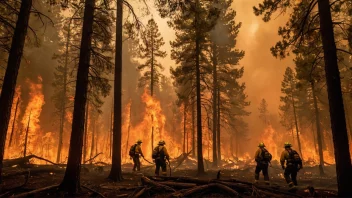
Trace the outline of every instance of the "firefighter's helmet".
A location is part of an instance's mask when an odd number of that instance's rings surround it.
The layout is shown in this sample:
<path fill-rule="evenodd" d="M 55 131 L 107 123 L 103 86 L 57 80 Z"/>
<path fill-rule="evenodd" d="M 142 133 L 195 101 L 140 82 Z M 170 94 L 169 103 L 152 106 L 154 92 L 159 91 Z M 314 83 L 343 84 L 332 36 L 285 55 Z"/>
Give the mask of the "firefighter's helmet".
<path fill-rule="evenodd" d="M 285 142 L 284 146 L 285 148 L 289 148 L 293 146 L 288 142 Z"/>
<path fill-rule="evenodd" d="M 260 142 L 258 146 L 259 147 L 265 147 L 265 144 L 262 142 Z"/>

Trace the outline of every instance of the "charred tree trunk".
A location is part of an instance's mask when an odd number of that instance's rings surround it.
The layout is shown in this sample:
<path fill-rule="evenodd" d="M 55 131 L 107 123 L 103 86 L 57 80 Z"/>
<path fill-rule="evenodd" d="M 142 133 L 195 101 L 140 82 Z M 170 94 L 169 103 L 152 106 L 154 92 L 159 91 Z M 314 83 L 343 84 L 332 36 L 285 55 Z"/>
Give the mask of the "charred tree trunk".
<path fill-rule="evenodd" d="M 311 82 L 312 93 L 314 105 L 316 121 L 317 136 L 318 144 L 318 150 L 320 162 L 319 165 L 320 175 L 324 175 L 324 171 L 323 168 L 324 164 L 323 151 L 322 137 L 320 123 L 320 116 L 318 107 L 317 100 L 315 93 L 315 86 L 313 80 Z"/>
<path fill-rule="evenodd" d="M 301 146 L 301 144 L 299 130 L 297 118 L 296 109 L 294 98 L 292 93 L 291 100 L 292 100 L 292 104 L 294 116 L 295 125 L 296 129 L 297 141 L 299 149 L 300 154 L 302 159 L 303 159 L 302 151 Z"/>
<path fill-rule="evenodd" d="M 153 97 L 154 79 L 154 49 L 153 51 L 154 47 L 154 40 L 152 34 L 151 35 L 151 39 L 152 43 L 151 50 L 151 83 L 150 87 L 151 97 Z M 151 138 L 152 152 L 154 148 L 154 118 L 153 113 L 151 116 L 152 124 Z"/>
<path fill-rule="evenodd" d="M 90 155 L 90 159 L 94 157 L 94 154 L 93 154 L 95 146 L 95 126 L 96 122 L 94 117 L 93 119 L 92 128 L 91 142 Z M 92 164 L 92 161 L 91 162 Z"/>
<path fill-rule="evenodd" d="M 129 111 L 129 120 L 127 133 L 126 148 L 126 153 L 125 151 L 126 155 L 126 160 L 128 157 L 128 152 L 129 138 L 130 134 L 131 120 L 131 114 L 132 104 L 132 100 L 130 100 L 131 103 Z"/>
<path fill-rule="evenodd" d="M 65 57 L 63 83 L 63 88 L 61 108 L 60 122 L 59 137 L 58 146 L 56 163 L 59 163 L 61 159 L 61 153 L 63 142 L 63 136 L 65 120 L 66 108 L 66 104 L 67 80 L 67 71 L 68 61 L 69 51 L 68 53 L 70 37 L 71 23 L 71 19 L 68 25 L 68 28 L 66 44 L 65 49 L 66 47 Z"/>
<path fill-rule="evenodd" d="M 109 138 L 110 140 L 109 144 L 110 142 L 109 147 L 109 156 L 112 157 L 112 152 L 113 140 L 112 142 L 113 136 L 113 103 L 112 101 L 111 116 L 110 125 L 110 129 Z"/>
<path fill-rule="evenodd" d="M 186 106 L 184 103 L 184 116 L 183 123 L 184 121 L 183 125 L 184 135 L 183 150 L 183 153 L 186 153 Z"/>
<path fill-rule="evenodd" d="M 16 24 L 13 37 L 8 59 L 7 66 L 3 82 L 0 98 L 0 161 L 0 180 L 1 182 L 2 168 L 2 163 L 4 156 L 4 152 L 8 127 L 10 119 L 13 100 L 16 84 L 19 69 L 23 52 L 25 42 L 25 38 L 27 33 L 28 23 L 30 15 L 30 11 L 32 6 L 32 0 L 22 0 L 20 10 Z"/>
<path fill-rule="evenodd" d="M 201 94 L 200 65 L 200 40 L 199 23 L 198 19 L 199 11 L 199 0 L 196 0 L 196 11 L 195 15 L 196 39 L 195 43 L 196 47 L 195 46 L 196 56 L 196 90 L 197 98 L 196 96 L 197 103 L 196 101 L 197 107 L 197 147 L 198 171 L 198 175 L 202 175 L 205 173 L 204 168 L 203 156 L 202 143 L 202 127 L 201 106 Z"/>
<path fill-rule="evenodd" d="M 84 135 L 83 133 L 84 138 L 83 153 L 83 164 L 86 160 L 87 153 L 88 139 L 88 126 L 89 110 L 89 99 L 86 103 L 86 108 L 85 106 L 86 110 L 85 115 L 85 120 Z"/>
<path fill-rule="evenodd" d="M 122 181 L 121 154 L 121 149 L 122 127 L 122 108 L 121 104 L 122 96 L 122 36 L 123 4 L 123 0 L 117 0 L 116 28 L 116 39 L 115 43 L 116 49 L 115 59 L 114 94 L 114 113 L 113 136 L 113 141 L 112 164 L 111 171 L 108 177 L 114 181 Z"/>
<path fill-rule="evenodd" d="M 320 29 L 324 52 L 325 69 L 330 113 L 331 124 L 334 146 L 334 150 L 336 165 L 336 169 L 338 188 L 338 195 L 347 197 L 352 195 L 352 189 L 350 186 L 350 180 L 352 177 L 352 168 L 349 147 L 346 125 L 343 102 L 342 97 L 340 77 L 337 61 L 337 55 L 332 20 L 329 0 L 318 0 L 318 7 L 320 19 Z"/>
<path fill-rule="evenodd" d="M 18 97 L 15 109 L 15 111 L 12 127 L 10 137 L 8 148 L 10 148 L 12 144 L 13 136 L 15 127 L 17 112 L 20 99 L 19 97 Z"/>
<path fill-rule="evenodd" d="M 90 53 L 92 39 L 93 27 L 94 14 L 95 0 L 85 0 L 85 6 L 83 20 L 82 37 L 81 42 L 79 62 L 78 66 L 77 75 L 75 96 L 74 105 L 72 125 L 72 130 L 71 134 L 69 152 L 67 166 L 63 180 L 59 187 L 63 190 L 69 192 L 70 194 L 79 192 L 80 186 L 80 173 L 82 157 L 82 152 L 84 129 L 86 105 L 87 100 L 88 80 L 88 76 L 90 63 L 91 51 Z"/>
<path fill-rule="evenodd" d="M 217 51 L 216 46 L 213 42 L 212 47 L 212 51 L 213 57 L 212 55 L 213 77 L 213 91 L 212 96 L 213 102 L 212 100 L 213 110 L 213 116 L 212 114 L 213 120 L 213 126 L 212 130 L 213 134 L 213 167 L 217 167 L 218 166 L 217 149 L 217 120 L 218 116 L 217 111 L 217 83 L 217 59 L 216 55 Z"/>
<path fill-rule="evenodd" d="M 29 114 L 28 121 L 26 131 L 24 143 L 24 151 L 23 156 L 26 157 L 27 148 L 28 140 L 28 135 L 30 122 L 31 114 L 31 110 Z"/>
<path fill-rule="evenodd" d="M 195 129 L 195 106 L 193 100 L 192 103 L 192 154 L 194 158 L 196 155 L 196 147 L 195 132 L 196 134 Z"/>
<path fill-rule="evenodd" d="M 221 127 L 220 120 L 221 122 L 220 112 L 221 114 L 220 109 L 220 91 L 218 88 L 217 93 L 217 98 L 218 96 L 217 103 L 217 153 L 218 161 L 221 162 Z"/>

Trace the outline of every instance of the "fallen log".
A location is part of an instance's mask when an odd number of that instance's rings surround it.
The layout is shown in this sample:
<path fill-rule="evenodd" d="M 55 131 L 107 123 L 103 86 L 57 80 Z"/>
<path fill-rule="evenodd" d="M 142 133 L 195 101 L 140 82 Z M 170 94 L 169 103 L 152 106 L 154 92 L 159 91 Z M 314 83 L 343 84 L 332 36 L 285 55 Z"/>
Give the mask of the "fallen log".
<path fill-rule="evenodd" d="M 105 196 L 98 192 L 86 186 L 82 185 L 82 187 L 94 193 L 95 194 L 99 195 L 101 197 L 105 198 Z"/>
<path fill-rule="evenodd" d="M 132 197 L 136 198 L 140 197 L 145 193 L 146 189 L 147 188 L 143 188 L 141 189 Z"/>
<path fill-rule="evenodd" d="M 48 162 L 48 163 L 59 166 L 60 165 L 44 158 L 36 156 L 37 155 L 29 155 L 24 157 L 12 159 L 7 159 L 3 161 L 3 167 L 11 167 L 15 165 L 24 166 L 24 165 L 29 163 L 29 160 L 33 158 Z"/>
<path fill-rule="evenodd" d="M 177 182 L 167 181 L 165 182 L 159 182 L 157 183 L 172 187 L 177 189 L 192 188 L 198 185 L 194 184 L 195 183 L 185 183 Z"/>
<path fill-rule="evenodd" d="M 181 154 L 183 155 L 183 156 L 176 167 L 173 169 L 175 170 L 184 162 L 187 157 L 191 154 L 192 150 L 190 152 Z"/>
<path fill-rule="evenodd" d="M 53 186 L 49 186 L 42 188 L 38 189 L 28 192 L 23 193 L 13 196 L 15 198 L 26 197 L 30 195 L 36 194 L 41 192 L 53 189 L 58 187 L 60 185 L 51 185 Z"/>
<path fill-rule="evenodd" d="M 48 167 L 34 167 L 29 169 L 23 170 L 16 170 L 8 172 L 5 172 L 4 170 L 3 176 L 4 180 L 6 178 L 10 178 L 22 175 L 26 175 L 29 173 L 32 175 L 34 175 L 42 173 L 64 173 L 65 171 L 65 169 L 63 168 L 52 166 Z"/>
<path fill-rule="evenodd" d="M 103 153 L 99 153 L 97 154 L 93 157 L 83 162 L 85 163 L 82 164 L 85 164 L 91 161 L 92 161 L 101 154 Z"/>
<path fill-rule="evenodd" d="M 203 192 L 206 190 L 219 190 L 220 192 L 224 192 L 229 195 L 232 196 L 236 197 L 240 194 L 239 193 L 232 189 L 228 187 L 218 183 L 211 183 L 213 184 L 209 184 L 195 187 L 183 193 L 182 192 L 182 197 L 185 197 L 190 196 L 194 194 Z"/>
<path fill-rule="evenodd" d="M 176 190 L 168 186 L 161 184 L 160 184 L 157 182 L 153 181 L 148 178 L 143 176 L 144 177 L 141 177 L 142 184 L 147 185 L 145 184 L 150 185 L 156 187 L 158 187 L 166 190 L 167 191 L 176 192 Z"/>

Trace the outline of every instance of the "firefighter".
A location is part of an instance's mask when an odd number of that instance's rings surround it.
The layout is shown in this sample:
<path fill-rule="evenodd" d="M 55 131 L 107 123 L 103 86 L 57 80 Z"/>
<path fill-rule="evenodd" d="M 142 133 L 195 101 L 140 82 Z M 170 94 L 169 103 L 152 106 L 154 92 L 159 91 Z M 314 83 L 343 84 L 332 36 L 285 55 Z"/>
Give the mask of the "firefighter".
<path fill-rule="evenodd" d="M 167 176 L 166 160 L 170 161 L 169 160 L 169 155 L 165 146 L 165 141 L 161 140 L 160 142 L 159 140 L 158 146 L 154 148 L 153 152 L 152 157 L 155 161 L 156 166 L 155 173 L 156 176 L 159 176 L 160 167 L 162 170 L 162 176 Z"/>
<path fill-rule="evenodd" d="M 142 142 L 141 140 L 138 140 L 135 145 L 134 144 L 131 148 L 130 154 L 133 160 L 134 165 L 133 170 L 133 172 L 138 171 L 140 171 L 140 157 L 143 157 L 144 159 L 144 156 L 142 152 L 141 146 Z"/>
<path fill-rule="evenodd" d="M 255 154 L 255 160 L 257 163 L 257 165 L 255 171 L 255 183 L 258 183 L 259 181 L 259 175 L 262 170 L 264 177 L 264 179 L 265 183 L 268 185 L 270 184 L 269 179 L 268 171 L 268 167 L 272 158 L 272 156 L 265 148 L 265 146 L 263 142 L 262 142 L 257 146 L 259 147 Z"/>
<path fill-rule="evenodd" d="M 294 188 L 292 187 L 297 186 L 297 174 L 299 170 L 303 168 L 302 161 L 299 155 L 296 151 L 291 148 L 293 146 L 288 142 L 287 141 L 284 145 L 285 150 L 282 152 L 281 156 L 280 161 L 282 168 L 284 171 L 284 177 L 289 186 L 289 187 Z M 285 165 L 285 160 L 286 162 L 286 168 Z"/>

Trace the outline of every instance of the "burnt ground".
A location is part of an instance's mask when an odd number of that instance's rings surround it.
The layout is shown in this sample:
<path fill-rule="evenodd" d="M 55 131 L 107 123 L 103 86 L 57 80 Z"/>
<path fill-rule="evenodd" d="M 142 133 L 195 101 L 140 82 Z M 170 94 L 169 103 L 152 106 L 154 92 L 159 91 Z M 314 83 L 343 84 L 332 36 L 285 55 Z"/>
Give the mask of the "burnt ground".
<path fill-rule="evenodd" d="M 81 175 L 81 185 L 90 189 L 82 188 L 82 192 L 74 197 L 131 197 L 142 187 L 141 176 L 154 176 L 153 165 L 144 165 L 140 173 L 132 173 L 132 168 L 131 164 L 123 165 L 123 173 L 124 181 L 115 183 L 107 179 L 110 170 L 110 166 L 96 166 L 92 165 L 83 167 Z M 11 176 L 10 174 L 4 178 L 1 187 L 0 197 L 8 197 L 31 191 L 45 187 L 60 184 L 64 174 L 64 169 L 59 170 L 55 168 L 51 171 L 34 171 L 37 169 L 43 169 L 55 167 L 54 165 L 43 165 L 31 168 L 30 174 L 27 180 L 28 174 Z M 247 164 L 240 166 L 233 167 L 232 164 L 226 164 L 220 168 L 206 170 L 206 175 L 199 177 L 196 176 L 196 170 L 192 169 L 194 165 L 192 161 L 187 163 L 183 162 L 181 166 L 178 164 L 173 165 L 172 177 L 189 177 L 203 179 L 217 179 L 218 171 L 221 170 L 220 178 L 225 180 L 228 179 L 234 179 L 247 182 L 253 182 L 254 178 L 254 170 L 255 166 L 252 164 Z M 335 196 L 337 187 L 335 173 L 334 175 L 335 166 L 325 166 L 325 175 L 321 177 L 318 173 L 318 166 L 313 167 L 306 167 L 299 172 L 298 177 L 299 187 L 296 193 L 304 197 L 310 196 L 309 192 L 307 189 L 308 186 L 314 187 L 316 193 L 321 196 L 330 197 Z M 269 168 L 269 172 L 271 179 L 271 188 L 280 189 L 283 191 L 288 191 L 287 185 L 283 178 L 283 170 L 276 164 Z M 31 195 L 25 197 L 71 197 L 60 192 L 57 192 L 57 187 Z M 25 169 L 15 168 L 7 168 L 4 172 L 4 176 L 8 173 L 23 171 Z M 165 197 L 165 195 L 156 193 L 147 193 L 140 197 Z M 261 174 L 261 181 L 264 179 Z M 265 186 L 263 183 L 258 186 Z M 93 191 L 99 192 L 100 195 L 94 192 Z M 218 197 L 224 197 L 220 194 Z M 286 197 L 280 195 L 277 197 Z M 217 197 L 216 195 L 209 197 Z"/>

